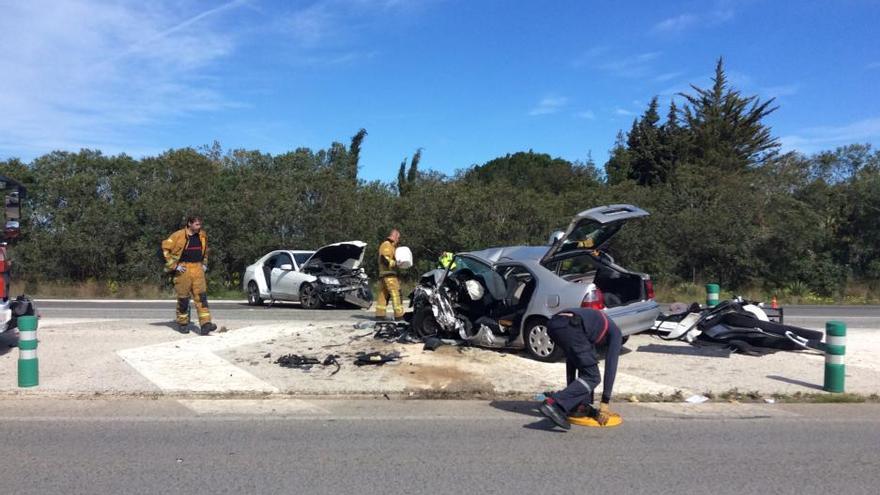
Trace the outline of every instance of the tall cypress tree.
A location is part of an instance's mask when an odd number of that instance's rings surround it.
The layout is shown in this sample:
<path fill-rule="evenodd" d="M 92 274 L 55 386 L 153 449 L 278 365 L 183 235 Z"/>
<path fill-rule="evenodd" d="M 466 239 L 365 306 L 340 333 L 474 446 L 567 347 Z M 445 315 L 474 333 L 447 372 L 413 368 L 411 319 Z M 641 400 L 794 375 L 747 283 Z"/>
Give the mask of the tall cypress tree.
<path fill-rule="evenodd" d="M 694 94 L 679 93 L 687 102 L 684 108 L 684 120 L 691 136 L 688 153 L 705 166 L 714 166 L 729 171 L 739 171 L 749 166 L 763 163 L 778 152 L 779 141 L 771 135 L 771 129 L 761 121 L 779 107 L 772 106 L 774 99 L 762 101 L 756 95 L 745 97 L 741 92 L 730 87 L 723 66 L 723 58 L 718 58 L 712 87 L 704 89 L 691 84 Z"/>

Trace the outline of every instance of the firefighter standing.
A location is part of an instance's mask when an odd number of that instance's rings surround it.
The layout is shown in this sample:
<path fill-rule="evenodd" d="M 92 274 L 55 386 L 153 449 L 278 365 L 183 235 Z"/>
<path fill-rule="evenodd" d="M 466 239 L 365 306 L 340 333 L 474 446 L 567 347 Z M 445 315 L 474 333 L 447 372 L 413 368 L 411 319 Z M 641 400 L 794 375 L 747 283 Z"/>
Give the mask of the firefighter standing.
<path fill-rule="evenodd" d="M 386 240 L 379 247 L 378 265 L 379 279 L 379 291 L 376 309 L 376 318 L 382 320 L 386 319 L 386 309 L 389 298 L 392 304 L 395 320 L 403 319 L 404 313 L 404 308 L 401 300 L 399 279 L 395 252 L 400 240 L 400 234 L 397 229 L 393 229 Z"/>
<path fill-rule="evenodd" d="M 619 416 L 611 411 L 609 407 L 622 343 L 622 334 L 616 324 L 607 317 L 603 311 L 584 308 L 564 310 L 552 317 L 548 324 L 548 334 L 563 351 L 566 358 L 568 386 L 563 390 L 553 394 L 540 406 L 540 412 L 562 428 L 569 429 L 571 424 L 566 417 L 590 416 L 601 426 L 606 426 L 616 418 L 619 425 Z M 601 382 L 596 347 L 604 343 L 608 344 L 604 369 L 605 375 L 601 401 L 598 411 L 592 407 L 594 389 Z"/>
<path fill-rule="evenodd" d="M 165 271 L 174 275 L 174 284 L 177 297 L 177 309 L 176 320 L 181 333 L 187 333 L 190 320 L 189 310 L 190 298 L 194 299 L 199 322 L 201 335 L 206 335 L 217 328 L 212 322 L 207 299 L 205 273 L 207 269 L 207 236 L 202 227 L 202 219 L 198 216 L 189 216 L 186 220 L 186 227 L 171 234 L 169 238 L 162 242 L 162 248 L 165 261 Z"/>

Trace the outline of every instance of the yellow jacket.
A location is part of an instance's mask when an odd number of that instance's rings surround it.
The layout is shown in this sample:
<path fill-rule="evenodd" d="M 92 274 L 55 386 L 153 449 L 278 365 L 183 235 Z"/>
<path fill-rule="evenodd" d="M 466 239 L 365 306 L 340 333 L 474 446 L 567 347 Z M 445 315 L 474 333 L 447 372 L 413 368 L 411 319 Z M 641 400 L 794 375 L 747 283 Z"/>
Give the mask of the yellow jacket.
<path fill-rule="evenodd" d="M 396 248 L 394 244 L 390 239 L 386 239 L 379 247 L 378 265 L 379 277 L 394 276 L 398 276 L 395 255 Z"/>
<path fill-rule="evenodd" d="M 165 271 L 169 273 L 175 271 L 182 255 L 188 244 L 188 237 L 186 233 L 186 229 L 182 229 L 175 232 L 162 242 L 163 255 L 165 259 Z M 207 236 L 205 230 L 200 230 L 199 235 L 201 243 L 203 259 L 202 263 L 206 266 L 208 261 L 207 250 Z"/>

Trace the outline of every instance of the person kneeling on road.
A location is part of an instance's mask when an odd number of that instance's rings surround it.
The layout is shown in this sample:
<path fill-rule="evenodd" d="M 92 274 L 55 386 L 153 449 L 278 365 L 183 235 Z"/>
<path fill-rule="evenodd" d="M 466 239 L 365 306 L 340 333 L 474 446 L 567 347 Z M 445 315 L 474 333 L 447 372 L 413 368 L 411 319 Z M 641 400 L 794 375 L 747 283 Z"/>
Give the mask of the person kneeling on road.
<path fill-rule="evenodd" d="M 560 346 L 566 357 L 567 377 L 568 386 L 563 390 L 550 395 L 540 407 L 540 412 L 564 429 L 570 429 L 571 425 L 567 418 L 581 415 L 593 417 L 600 426 L 607 426 L 610 420 L 616 416 L 609 408 L 622 342 L 621 330 L 602 311 L 583 308 L 563 310 L 551 318 L 548 324 L 548 334 L 556 344 Z M 596 348 L 604 342 L 608 343 L 604 368 L 605 374 L 603 392 L 598 410 L 592 407 L 594 399 L 594 389 L 601 382 Z"/>

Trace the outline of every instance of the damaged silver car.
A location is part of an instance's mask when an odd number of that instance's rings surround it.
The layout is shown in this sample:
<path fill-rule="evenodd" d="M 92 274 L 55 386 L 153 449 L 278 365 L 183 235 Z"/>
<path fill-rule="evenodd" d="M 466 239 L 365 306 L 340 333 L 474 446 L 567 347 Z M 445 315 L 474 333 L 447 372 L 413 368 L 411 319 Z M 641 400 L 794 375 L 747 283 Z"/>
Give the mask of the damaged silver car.
<path fill-rule="evenodd" d="M 496 248 L 457 254 L 448 269 L 429 272 L 423 276 L 411 299 L 413 310 L 412 327 L 422 337 L 434 336 L 466 340 L 476 345 L 493 348 L 523 349 L 536 360 L 555 361 L 561 357 L 561 351 L 547 334 L 547 322 L 552 315 L 566 308 L 587 307 L 602 310 L 620 327 L 624 337 L 650 329 L 661 310 L 654 300 L 653 283 L 648 275 L 631 271 L 617 264 L 603 249 L 626 222 L 649 215 L 646 211 L 631 205 L 609 205 L 584 211 L 575 216 L 567 230 L 551 237 L 551 247 L 516 246 Z"/>
<path fill-rule="evenodd" d="M 243 287 L 248 297 L 248 304 L 261 305 L 266 301 L 298 301 L 304 309 L 314 309 L 329 305 L 347 303 L 366 309 L 372 304 L 372 293 L 368 276 L 362 267 L 363 257 L 367 244 L 361 241 L 348 241 L 325 246 L 315 251 L 279 250 L 270 252 L 246 268 L 243 280 Z"/>

